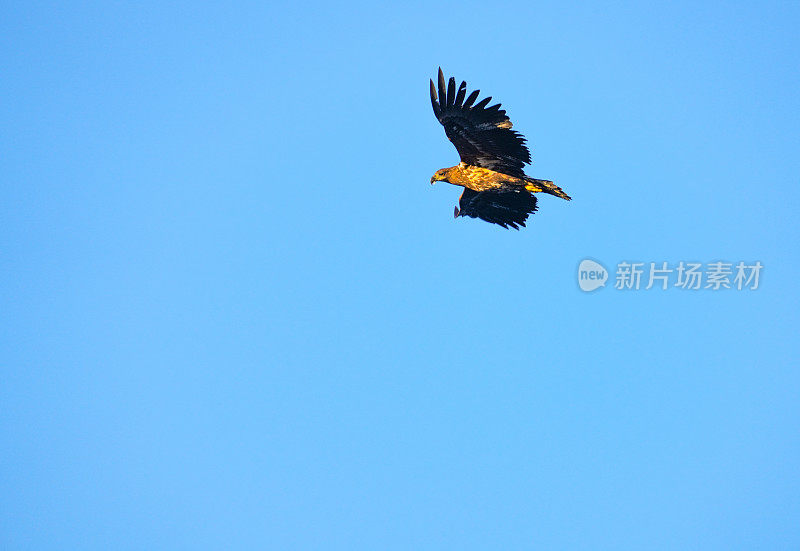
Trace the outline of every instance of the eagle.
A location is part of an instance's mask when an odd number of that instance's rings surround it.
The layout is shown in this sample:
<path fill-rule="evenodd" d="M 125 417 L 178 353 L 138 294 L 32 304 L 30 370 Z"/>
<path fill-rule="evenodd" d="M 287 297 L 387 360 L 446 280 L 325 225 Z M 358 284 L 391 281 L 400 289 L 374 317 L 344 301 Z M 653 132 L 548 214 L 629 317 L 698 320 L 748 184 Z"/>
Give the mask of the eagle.
<path fill-rule="evenodd" d="M 463 80 L 457 88 L 453 77 L 446 83 L 441 67 L 438 74 L 438 90 L 432 79 L 430 83 L 430 94 L 434 114 L 445 130 L 445 134 L 458 150 L 461 161 L 457 166 L 436 170 L 430 182 L 444 181 L 465 188 L 454 211 L 454 217 L 465 216 L 476 218 L 508 228 L 518 229 L 537 208 L 535 193 L 543 192 L 568 200 L 572 198 L 551 181 L 531 178 L 524 173 L 523 167 L 532 161 L 524 136 L 512 129 L 512 123 L 499 103 L 488 107 L 491 95 L 475 103 L 481 90 L 474 90 L 467 97 L 467 84 Z"/>

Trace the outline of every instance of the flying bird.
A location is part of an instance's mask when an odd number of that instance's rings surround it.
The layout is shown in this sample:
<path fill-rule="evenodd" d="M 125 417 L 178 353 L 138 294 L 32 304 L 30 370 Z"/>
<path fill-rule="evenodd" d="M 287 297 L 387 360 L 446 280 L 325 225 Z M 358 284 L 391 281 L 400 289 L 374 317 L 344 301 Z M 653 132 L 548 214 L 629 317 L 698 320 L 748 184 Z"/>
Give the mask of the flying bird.
<path fill-rule="evenodd" d="M 456 89 L 456 81 L 452 76 L 447 83 L 440 67 L 438 74 L 438 89 L 430 80 L 430 94 L 434 113 L 444 128 L 447 137 L 455 146 L 462 162 L 455 166 L 437 170 L 431 179 L 431 184 L 441 180 L 464 188 L 453 216 L 467 216 L 514 229 L 524 226 L 528 216 L 537 210 L 537 200 L 534 194 L 541 192 L 570 200 L 568 195 L 551 181 L 529 178 L 522 168 L 532 160 L 524 136 L 512 129 L 512 123 L 499 103 L 488 107 L 491 95 L 475 103 L 481 90 L 475 90 L 467 96 L 467 84 L 463 81 Z"/>

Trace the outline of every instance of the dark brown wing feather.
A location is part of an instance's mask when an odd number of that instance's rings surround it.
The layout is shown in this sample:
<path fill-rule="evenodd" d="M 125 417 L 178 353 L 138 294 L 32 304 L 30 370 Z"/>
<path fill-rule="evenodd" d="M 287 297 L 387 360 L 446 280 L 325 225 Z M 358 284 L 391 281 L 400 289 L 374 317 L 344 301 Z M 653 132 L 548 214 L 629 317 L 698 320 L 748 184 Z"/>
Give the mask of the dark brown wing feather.
<path fill-rule="evenodd" d="M 478 192 L 465 188 L 459 200 L 459 209 L 455 216 L 467 216 L 481 219 L 488 222 L 498 224 L 506 228 L 511 227 L 517 230 L 520 226 L 524 227 L 529 214 L 535 212 L 537 207 L 537 201 L 534 195 L 524 190 L 512 188 Z"/>
<path fill-rule="evenodd" d="M 456 89 L 456 80 L 451 77 L 446 85 L 441 67 L 438 73 L 438 90 L 431 79 L 430 86 L 431 101 L 435 115 L 444 128 L 448 138 L 455 146 L 459 153 L 462 162 L 521 177 L 523 166 L 531 161 L 525 138 L 517 132 L 511 129 L 511 122 L 499 103 L 486 108 L 491 99 L 491 95 L 475 104 L 480 91 L 476 90 L 466 97 L 466 83 L 462 82 Z"/>

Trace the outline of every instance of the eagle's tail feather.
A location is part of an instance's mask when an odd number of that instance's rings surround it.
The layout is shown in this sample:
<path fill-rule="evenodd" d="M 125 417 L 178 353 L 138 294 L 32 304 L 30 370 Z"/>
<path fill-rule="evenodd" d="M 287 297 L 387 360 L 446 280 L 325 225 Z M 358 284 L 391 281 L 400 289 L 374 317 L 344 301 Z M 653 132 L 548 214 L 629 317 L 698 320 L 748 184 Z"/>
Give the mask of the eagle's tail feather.
<path fill-rule="evenodd" d="M 527 186 L 526 184 L 526 189 L 532 193 L 539 192 L 547 193 L 561 198 L 567 200 L 571 200 L 571 197 L 564 192 L 561 188 L 556 185 L 551 181 L 534 179 L 532 178 L 526 178 Z"/>

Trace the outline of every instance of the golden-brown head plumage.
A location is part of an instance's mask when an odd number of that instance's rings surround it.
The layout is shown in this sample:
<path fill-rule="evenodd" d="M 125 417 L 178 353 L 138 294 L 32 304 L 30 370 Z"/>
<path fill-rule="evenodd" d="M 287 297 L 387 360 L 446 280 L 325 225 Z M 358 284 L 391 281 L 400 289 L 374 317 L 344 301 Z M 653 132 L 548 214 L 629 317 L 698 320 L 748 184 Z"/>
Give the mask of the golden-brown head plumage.
<path fill-rule="evenodd" d="M 448 170 L 450 170 L 446 168 L 442 168 L 444 169 L 437 170 L 431 178 L 430 183 L 433 184 L 438 181 L 448 181 Z"/>

